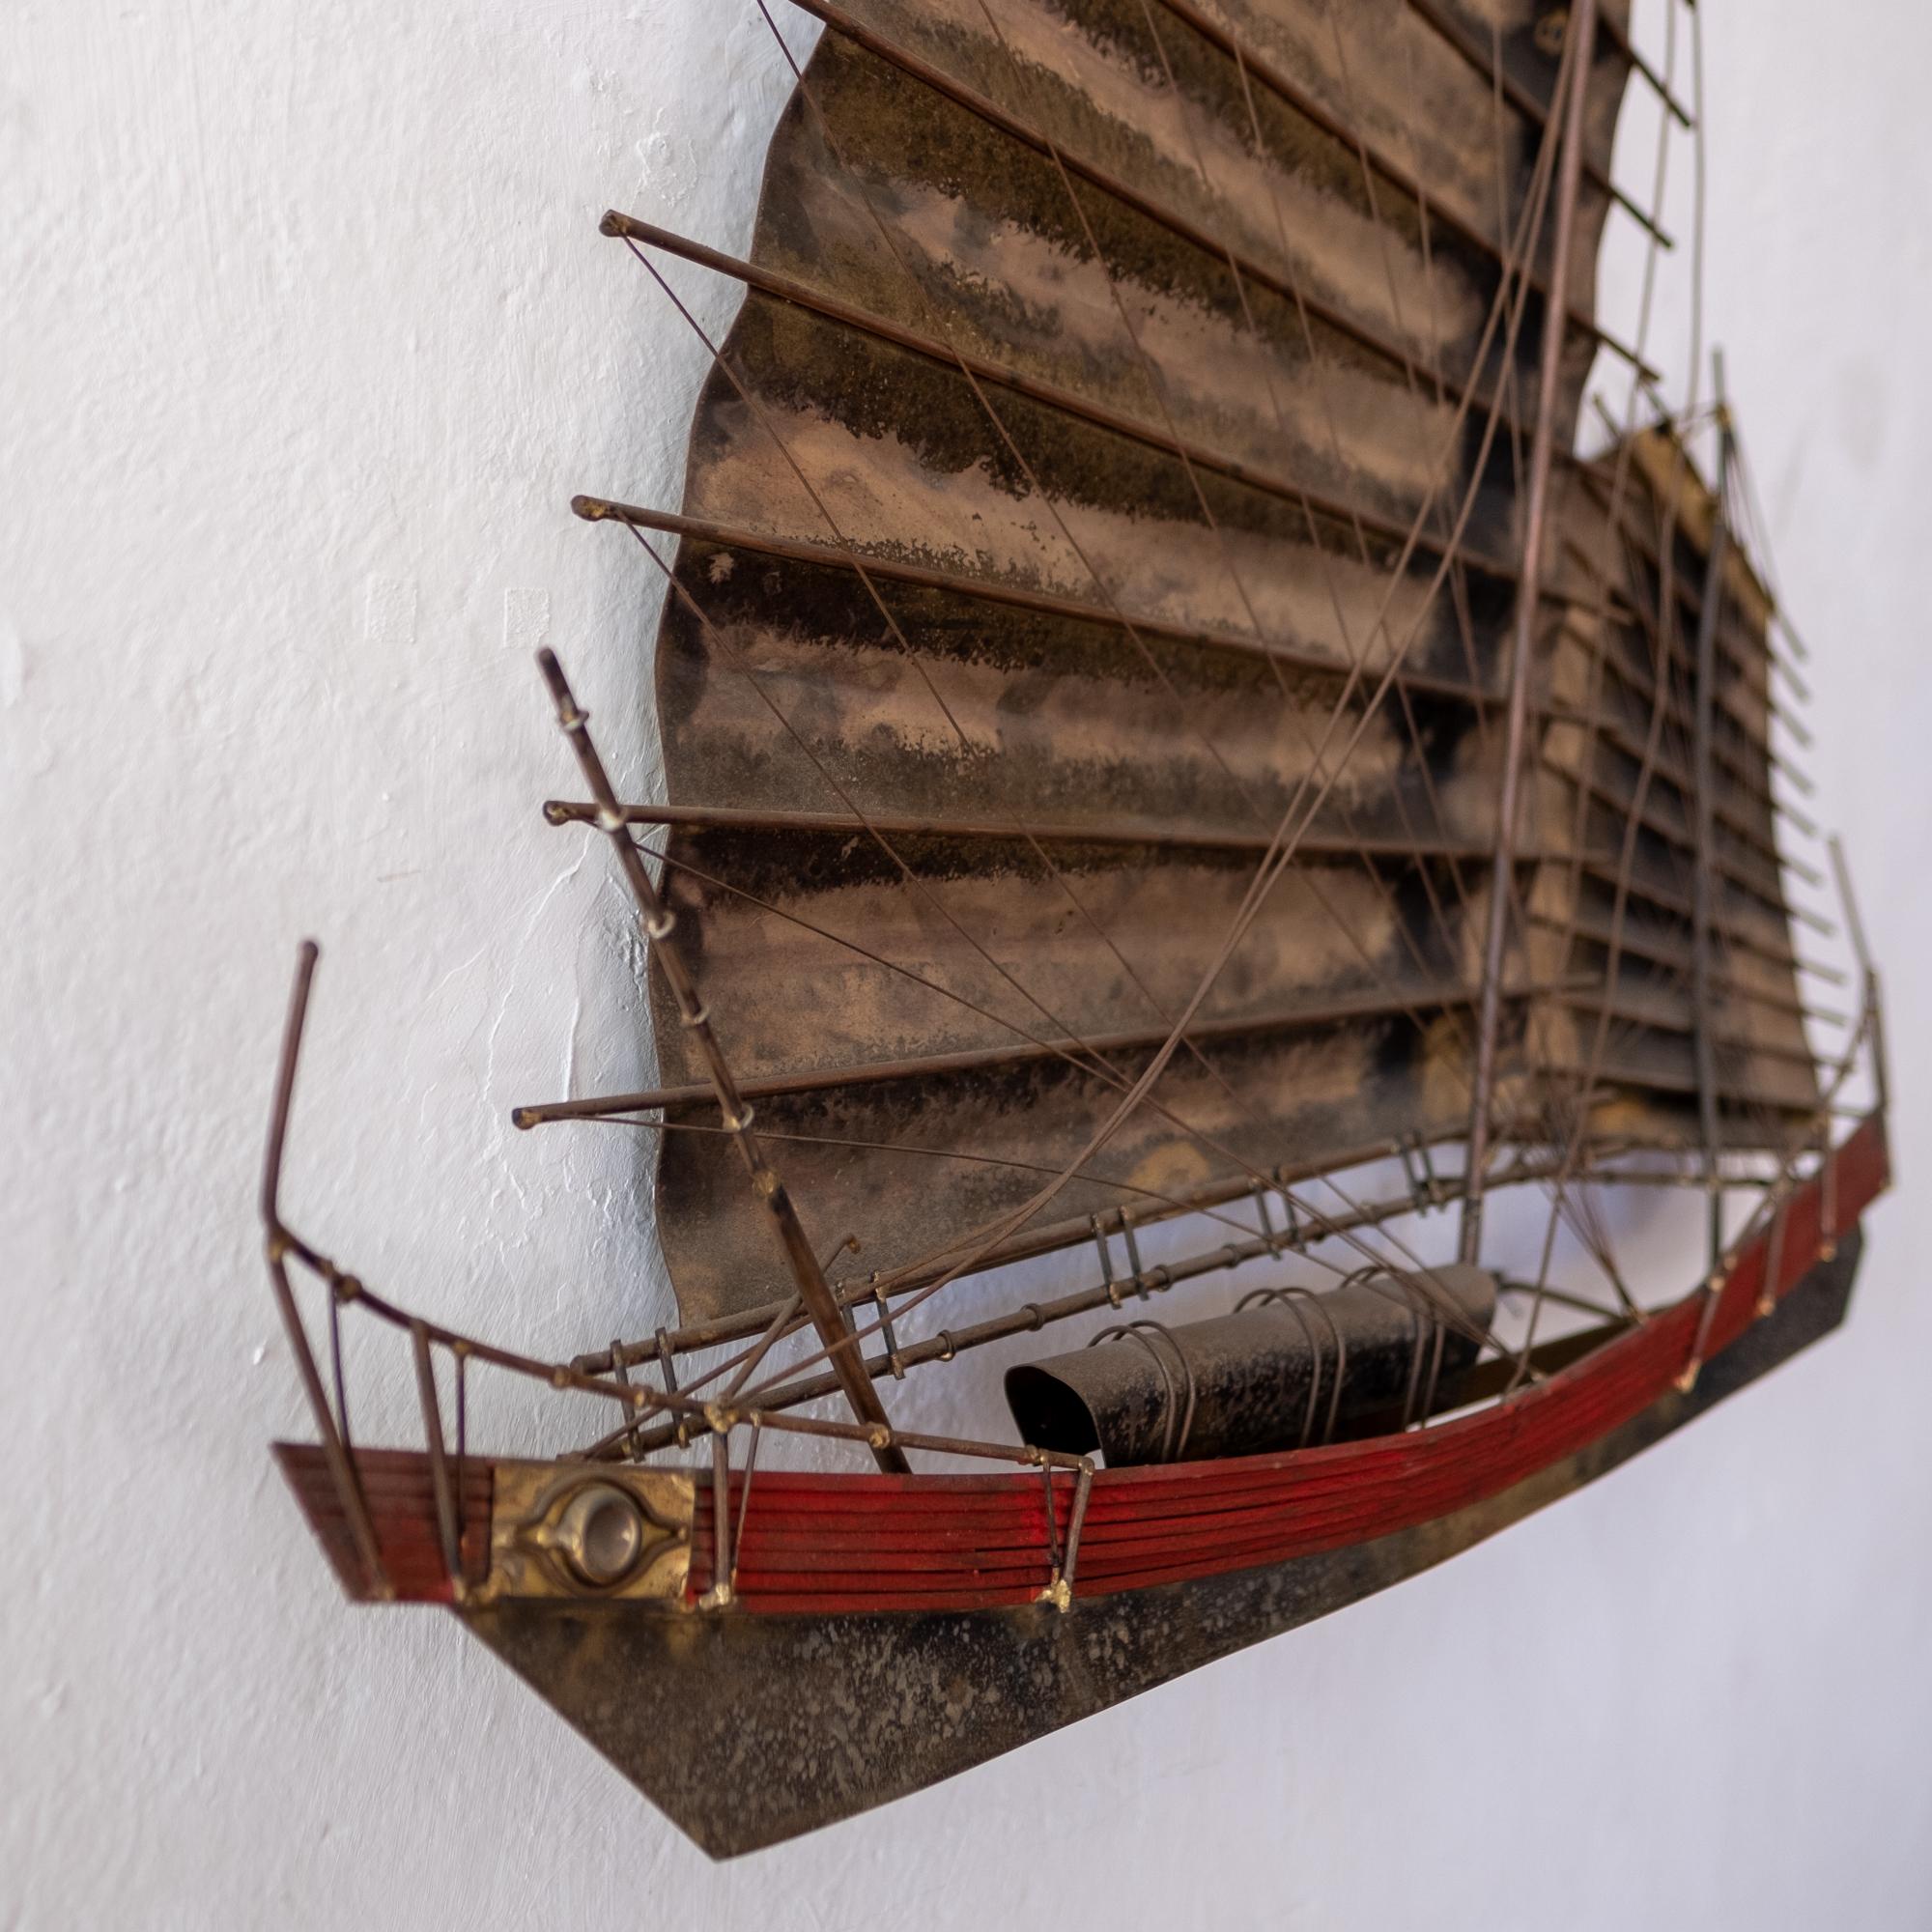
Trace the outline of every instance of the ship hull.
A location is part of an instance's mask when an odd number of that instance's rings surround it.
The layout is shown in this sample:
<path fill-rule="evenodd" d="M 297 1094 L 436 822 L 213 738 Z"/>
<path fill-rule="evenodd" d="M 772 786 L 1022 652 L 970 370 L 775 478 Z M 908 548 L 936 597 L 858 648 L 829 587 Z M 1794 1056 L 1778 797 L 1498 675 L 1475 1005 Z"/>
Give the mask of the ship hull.
<path fill-rule="evenodd" d="M 760 1848 L 919 1790 L 1164 1682 L 1412 1577 L 1605 1474 L 1829 1333 L 1844 1317 L 1861 1247 L 1859 1219 L 1890 1178 L 1883 1117 L 1869 1118 L 1709 1283 L 1491 1405 L 1418 1429 L 1292 1452 L 1099 1471 L 1085 1490 L 1077 1549 L 1066 1549 L 1081 1491 L 1069 1470 L 994 1476 L 812 1474 L 733 1469 L 721 1513 L 734 1526 L 728 1574 L 721 1577 L 711 1473 L 600 1463 L 516 1463 L 457 1454 L 440 1483 L 429 1456 L 357 1448 L 353 1458 L 381 1569 L 365 1567 L 322 1450 L 278 1444 L 284 1470 L 351 1597 L 444 1603 L 687 1833 L 718 1858 Z M 573 1506 L 614 1492 L 652 1541 L 613 1596 L 572 1576 L 556 1538 Z"/>
<path fill-rule="evenodd" d="M 506 1603 L 462 1613 L 469 1627 L 708 1854 L 723 1859 L 781 1841 L 924 1788 L 1233 1653 L 1332 1612 L 1442 1562 L 1614 1469 L 1837 1327 L 1846 1312 L 1862 1243 L 1854 1233 L 1733 1344 L 1706 1364 L 1689 1392 L 1674 1388 L 1610 1433 L 1493 1496 L 1394 1534 L 1269 1565 L 1074 1601 L 1065 1614 L 1044 1604 L 974 1610 L 714 1616 L 670 1614 L 654 1605 Z"/>

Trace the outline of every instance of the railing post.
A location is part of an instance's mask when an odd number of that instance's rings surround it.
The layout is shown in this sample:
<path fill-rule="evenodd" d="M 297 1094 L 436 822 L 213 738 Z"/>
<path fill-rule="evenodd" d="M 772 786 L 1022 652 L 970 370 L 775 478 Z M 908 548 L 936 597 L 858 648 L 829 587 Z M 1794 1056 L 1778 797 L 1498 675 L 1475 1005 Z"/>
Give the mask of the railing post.
<path fill-rule="evenodd" d="M 455 1600 L 461 1603 L 467 1595 L 454 1494 L 441 1425 L 433 1356 L 425 1324 L 418 1319 L 411 1323 L 417 1387 L 423 1419 L 440 1543 Z"/>
<path fill-rule="evenodd" d="M 279 1180 L 298 1060 L 319 947 L 311 940 L 300 946 L 280 1052 L 260 1199 L 267 1240 L 267 1262 L 273 1294 L 309 1405 L 325 1456 L 358 1553 L 376 1595 L 386 1598 L 394 1595 L 356 1473 L 339 1435 L 290 1282 L 286 1263 L 291 1239 L 279 1217 Z"/>

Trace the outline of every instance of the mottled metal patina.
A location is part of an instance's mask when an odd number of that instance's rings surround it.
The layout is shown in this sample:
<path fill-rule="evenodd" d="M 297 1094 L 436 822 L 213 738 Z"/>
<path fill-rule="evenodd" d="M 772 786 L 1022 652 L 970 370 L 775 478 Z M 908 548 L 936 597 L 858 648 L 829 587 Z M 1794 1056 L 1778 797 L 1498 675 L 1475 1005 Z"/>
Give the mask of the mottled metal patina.
<path fill-rule="evenodd" d="M 464 1614 L 469 1628 L 714 1858 L 747 1853 L 927 1786 L 1256 1642 L 1318 1618 L 1441 1562 L 1613 1469 L 1831 1331 L 1843 1320 L 1862 1243 L 1854 1235 L 1770 1316 L 1707 1366 L 1691 1392 L 1671 1396 L 1592 1447 L 1492 1500 L 1383 1540 L 1221 1577 L 1078 1601 L 1063 1615 L 1049 1606 L 961 1613 L 696 1618 L 641 1606 L 506 1605 Z"/>
<path fill-rule="evenodd" d="M 668 796 L 666 898 L 703 939 L 696 976 L 770 1129 L 795 1137 L 786 1172 L 822 1242 L 864 1224 L 866 1272 L 901 1272 L 1015 1208 L 1140 1074 L 1240 909 L 1258 860 L 1305 796 L 1320 803 L 1200 1011 L 1201 1037 L 1054 1203 L 1054 1241 L 1125 1204 L 1146 1217 L 1321 1149 L 1446 1137 L 1464 1122 L 1501 772 L 1503 667 L 1520 586 L 1519 447 L 1539 412 L 1540 280 L 1502 328 L 1494 305 L 1534 185 L 1556 71 L 1537 5 L 1410 7 L 1055 0 L 1028 6 L 836 4 L 773 140 L 749 260 L 694 252 L 753 284 L 695 414 L 674 574 L 655 650 Z M 1500 1097 L 1520 1113 L 1577 1084 L 1605 998 L 1616 1013 L 1595 1097 L 1608 1133 L 1677 1147 L 1696 1136 L 1689 996 L 1669 977 L 1690 949 L 1690 815 L 1670 753 L 1645 763 L 1655 647 L 1632 613 L 1678 501 L 1676 593 L 1695 600 L 1700 496 L 1665 448 L 1644 444 L 1612 522 L 1607 469 L 1559 463 L 1535 644 L 1539 714 L 1525 795 L 1499 1046 Z M 1766 778 L 1765 601 L 1755 586 L 1727 604 L 1721 816 L 1725 1139 L 1766 1146 L 1816 1100 L 1795 989 Z M 757 1215 L 709 1124 L 669 998 L 654 980 L 664 1114 L 657 1223 L 685 1321 L 696 1324 L 764 1306 L 786 1286 Z M 1592 58 L 1551 435 L 1567 450 L 1600 334 L 1591 317 L 1609 151 L 1627 66 L 1616 7 Z M 1623 827 L 1643 815 L 1615 983 L 1605 987 Z M 975 1150 L 935 1188 L 931 1162 L 893 1146 Z M 1400 695 L 1371 707 L 1374 672 L 1401 660 Z"/>
<path fill-rule="evenodd" d="M 1498 1287 L 1493 1274 L 1453 1264 L 1431 1270 L 1434 1299 L 1390 1273 L 1367 1271 L 1328 1293 L 1260 1291 L 1228 1315 L 1182 1323 L 1126 1322 L 1098 1337 L 1126 1346 L 1093 1346 L 1008 1370 L 1005 1392 L 1023 1440 L 1072 1453 L 1101 1452 L 1109 1466 L 1254 1453 L 1330 1440 L 1365 1413 L 1394 1408 L 1398 1427 L 1457 1404 L 1456 1389 L 1494 1319 Z"/>

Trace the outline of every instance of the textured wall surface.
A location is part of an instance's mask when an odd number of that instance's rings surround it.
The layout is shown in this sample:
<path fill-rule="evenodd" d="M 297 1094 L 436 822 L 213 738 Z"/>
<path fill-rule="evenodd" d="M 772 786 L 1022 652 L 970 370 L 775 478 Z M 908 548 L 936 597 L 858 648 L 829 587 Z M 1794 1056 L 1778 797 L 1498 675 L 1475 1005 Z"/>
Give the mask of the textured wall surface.
<path fill-rule="evenodd" d="M 1922 97 L 1932 23 L 1905 3 L 1710 5 L 1710 331 L 1725 343 L 1791 605 L 1812 643 L 1820 809 L 1847 834 L 1891 983 L 1901 1193 L 1879 1211 L 1853 1327 L 1752 1394 L 1555 1513 L 1344 1618 L 1249 1653 L 894 1810 L 727 1868 L 711 1867 L 444 1617 L 344 1609 L 269 1468 L 265 1441 L 302 1424 L 260 1273 L 250 1205 L 279 1010 L 298 934 L 327 942 L 287 1199 L 300 1225 L 415 1305 L 542 1352 L 569 1352 L 662 1320 L 636 1143 L 619 1129 L 516 1136 L 509 1105 L 648 1074 L 622 910 L 602 857 L 535 813 L 565 779 L 527 654 L 545 637 L 567 655 L 625 785 L 649 783 L 643 654 L 656 616 L 647 564 L 567 515 L 573 488 L 671 502 L 699 356 L 594 219 L 608 202 L 740 250 L 783 73 L 751 0 L 9 0 L 0 10 L 0 865 L 8 911 L 0 969 L 0 1413 L 11 1454 L 0 1504 L 0 1926 L 694 1925 L 1921 1926 L 1931 1921 L 1932 1522 L 1923 1390 L 1932 1326 L 1908 1205 L 1932 1154 L 1932 1054 L 1914 978 L 1926 945 L 1932 693 L 1919 634 L 1923 506 L 1932 493 L 1932 257 L 1913 217 L 1932 185 Z M 356 1355 L 369 1430 L 406 1421 L 405 1363 L 392 1344 Z M 508 1439 L 541 1439 L 529 1399 L 498 1391 L 484 1417 Z M 1659 309 L 1656 353 L 1682 368 L 1686 309 Z M 1633 265 L 1612 253 L 1605 307 L 1634 314 Z M 1690 169 L 1680 148 L 1670 199 L 1689 243 Z M 729 314 L 728 290 L 683 277 L 709 322 Z M 1634 120 L 1624 172 L 1649 165 Z"/>

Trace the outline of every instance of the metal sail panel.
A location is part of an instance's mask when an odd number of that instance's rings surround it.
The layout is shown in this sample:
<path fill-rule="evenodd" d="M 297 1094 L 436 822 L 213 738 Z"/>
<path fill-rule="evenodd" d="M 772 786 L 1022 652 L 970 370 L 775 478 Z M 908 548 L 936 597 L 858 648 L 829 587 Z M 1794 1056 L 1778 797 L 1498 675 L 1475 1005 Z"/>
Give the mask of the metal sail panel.
<path fill-rule="evenodd" d="M 1399 542 L 1365 532 L 1358 542 L 1350 520 L 1321 513 L 1298 492 L 1257 487 L 1009 391 L 988 398 L 957 371 L 752 296 L 733 333 L 732 355 L 750 402 L 726 384 L 707 397 L 687 488 L 687 515 L 773 542 L 796 539 L 830 554 L 923 563 L 957 583 L 1075 603 L 1137 628 L 1142 622 L 1258 645 L 1274 642 L 1343 665 L 1387 653 L 1421 629 L 1410 654 L 1420 668 L 1447 672 L 1463 655 L 1452 600 L 1429 594 L 1438 557 L 1422 551 L 1395 573 Z"/>
<path fill-rule="evenodd" d="M 985 122 L 941 92 L 914 99 L 901 71 L 833 35 L 814 63 L 812 81 L 831 126 L 864 125 L 878 131 L 861 155 L 821 136 L 819 118 L 801 111 L 797 141 L 807 163 L 783 178 L 786 201 L 769 208 L 776 271 L 921 343 L 949 369 L 963 355 L 993 386 L 1003 413 L 1014 384 L 1150 443 L 1167 468 L 1178 440 L 1215 481 L 1228 470 L 1310 498 L 1330 516 L 1361 511 L 1379 532 L 1407 523 L 1428 498 L 1437 455 L 1459 436 L 1455 396 L 1427 379 L 1432 366 L 1468 368 L 1487 313 L 1488 267 L 1445 239 L 1426 289 L 1416 286 L 1399 320 L 1387 313 L 1389 281 L 1363 260 L 1360 289 L 1335 291 L 1275 247 L 1230 257 L 1192 225 L 1213 212 L 1135 195 L 1110 171 L 1113 194 L 1064 172 L 1062 162 L 1016 140 L 986 139 Z M 1506 497 L 1495 494 L 1480 507 L 1473 543 L 1508 554 Z M 985 455 L 986 413 L 968 384 L 964 414 L 975 458 Z M 1260 170 L 1256 192 L 1288 208 L 1289 185 Z M 1028 456 L 1039 443 L 1023 411 L 1011 440 Z M 1087 438 L 1098 460 L 1151 465 Z"/>
<path fill-rule="evenodd" d="M 1389 183 L 1422 187 L 1435 218 L 1506 248 L 1517 205 L 1510 198 L 1547 118 L 1556 79 L 1564 16 L 1556 8 L 1515 0 L 1358 0 L 1352 5 L 1285 7 L 1263 0 L 1202 0 L 1179 9 L 1211 37 L 1240 44 L 1247 63 L 1296 93 L 1315 116 L 1357 135 Z M 1584 216 L 1600 213 L 1621 92 L 1613 83 L 1618 48 L 1607 35 L 1596 53 L 1603 71 L 1586 107 L 1586 148 L 1590 168 L 1582 185 Z M 1570 299 L 1588 313 L 1595 282 L 1594 249 L 1575 257 Z M 1625 24 L 1628 7 L 1610 4 L 1599 11 L 1615 27 Z M 1501 63 L 1502 113 L 1496 111 L 1496 57 Z"/>
<path fill-rule="evenodd" d="M 1152 1217 L 1240 1194 L 1277 1168 L 1309 1173 L 1463 1124 L 1500 779 L 1502 664 L 1518 594 L 1517 459 L 1534 411 L 1544 296 L 1504 275 L 1532 206 L 1553 67 L 1505 90 L 1436 25 L 1378 7 L 1386 35 L 1322 5 L 1122 0 L 864 0 L 837 7 L 774 139 L 750 261 L 702 255 L 751 288 L 697 410 L 656 673 L 668 790 L 667 884 L 719 1035 L 821 1250 L 856 1232 L 867 1270 L 924 1272 L 1090 1238 L 1094 1214 Z M 682 1308 L 695 1320 L 769 1300 L 781 1272 L 659 987 L 663 1134 L 659 1225 Z M 1607 197 L 1586 181 L 1556 427 L 1567 436 L 1592 354 L 1591 266 Z M 1590 160 L 1605 166 L 1623 68 L 1606 37 L 1591 72 Z M 1505 1053 L 1521 1068 L 1533 970 L 1521 942 L 1509 955 Z M 1116 1132 L 1102 1129 L 1208 979 L 1184 1042 Z M 1535 34 L 1527 3 L 1501 23 L 1512 45 Z M 1519 868 L 1525 897 L 1540 878 L 1534 845 Z"/>
<path fill-rule="evenodd" d="M 676 825 L 670 834 L 668 892 L 684 930 L 701 930 L 704 997 L 744 1086 L 823 1245 L 860 1232 L 867 1267 L 906 1265 L 951 1230 L 1016 1209 L 1091 1138 L 1164 1039 L 1237 915 L 1256 869 L 1259 841 L 1156 846 L 1067 837 L 936 836 L 877 816 L 869 829 Z M 1467 1114 L 1466 1059 L 1487 879 L 1464 849 L 1470 911 L 1445 932 L 1435 908 L 1457 905 L 1456 860 L 1333 845 L 1286 872 L 1222 970 L 1176 1062 L 1136 1115 L 1053 1204 L 1048 1243 L 1087 1237 L 1087 1216 L 1127 1208 L 1144 1220 L 1246 1191 L 1254 1173 L 1385 1149 L 1394 1134 L 1453 1134 Z M 660 1160 L 662 1236 L 679 1292 L 692 1308 L 722 1312 L 769 1295 L 774 1280 L 767 1234 L 744 1208 L 743 1176 L 722 1158 L 714 1106 L 669 1054 L 664 1070 L 689 1083 L 664 1094 L 672 1127 Z"/>
<path fill-rule="evenodd" d="M 1741 549 L 1728 550 L 1715 634 L 1709 835 L 1700 835 L 1694 781 L 1695 646 L 1708 581 L 1716 500 L 1674 440 L 1649 431 L 1573 476 L 1562 509 L 1566 556 L 1580 591 L 1548 638 L 1547 688 L 1586 721 L 1545 729 L 1534 806 L 1540 849 L 1588 853 L 1581 863 L 1546 859 L 1533 885 L 1533 972 L 1571 990 L 1536 1002 L 1529 1020 L 1530 1061 L 1550 1101 L 1574 1105 L 1586 1092 L 1598 1130 L 1620 1141 L 1680 1149 L 1699 1144 L 1697 1037 L 1710 1037 L 1720 1146 L 1780 1150 L 1819 1105 L 1817 1065 L 1806 1038 L 1772 792 L 1770 601 Z M 1703 1011 L 1696 1001 L 1696 872 L 1702 866 L 1710 882 L 1711 985 Z"/>
<path fill-rule="evenodd" d="M 1262 643 L 1106 620 L 1105 613 L 1010 606 L 861 573 L 843 564 L 780 566 L 745 551 L 688 544 L 683 565 L 696 605 L 668 611 L 661 640 L 659 696 L 674 797 L 773 813 L 891 814 L 935 828 L 969 827 L 1007 843 L 1052 827 L 1163 850 L 1202 839 L 1242 846 L 1257 860 L 1298 794 L 1315 801 L 1309 838 L 1477 853 L 1492 841 L 1501 745 L 1462 677 L 1406 679 L 1400 697 L 1376 707 L 1319 653 L 1269 637 Z"/>
<path fill-rule="evenodd" d="M 1105 1214 L 1122 1280 L 1130 1269 L 1115 1218 L 1123 1208 L 1140 1222 L 1245 1196 L 1250 1168 L 1265 1172 L 1287 1147 L 1322 1148 L 1363 1159 L 1387 1151 L 1395 1122 L 1439 1139 L 1460 1129 L 1467 1115 L 1466 1082 L 1457 1075 L 1470 1015 L 1435 1008 L 1229 1036 L 1213 1028 L 1160 1079 L 1157 1109 L 1143 1105 L 1037 1216 L 992 1238 L 1103 1125 L 1122 1090 L 1147 1067 L 1151 1048 L 1111 1047 L 1105 1075 L 1085 1075 L 1060 1058 L 1010 1060 L 955 1074 L 942 1069 L 758 1101 L 758 1122 L 826 1252 L 850 1232 L 863 1237 L 863 1254 L 843 1272 L 896 1271 L 912 1286 L 969 1261 L 975 1267 L 1095 1238 L 1091 1217 Z M 744 1176 L 706 1152 L 713 1137 L 668 1131 L 657 1179 L 667 1259 L 687 1315 L 734 1313 L 771 1301 L 779 1281 L 759 1227 L 743 1210 Z M 670 1109 L 666 1118 L 716 1124 L 715 1109 Z"/>
<path fill-rule="evenodd" d="M 1304 298 L 1336 303 L 1363 325 L 1426 345 L 1481 333 L 1482 310 L 1458 301 L 1452 275 L 1481 280 L 1509 246 L 1557 71 L 1540 4 L 1512 0 L 1471 9 L 1383 0 L 1338 9 L 1298 0 L 807 0 L 837 35 L 874 48 L 1080 172 L 1140 200 L 1165 221 L 1293 285 Z M 1595 53 L 1581 216 L 1601 219 L 1623 63 L 1608 34 Z M 1577 255 L 1570 299 L 1589 313 L 1595 249 Z M 1500 107 L 1490 65 L 1492 39 L 1499 36 L 1506 79 Z"/>

